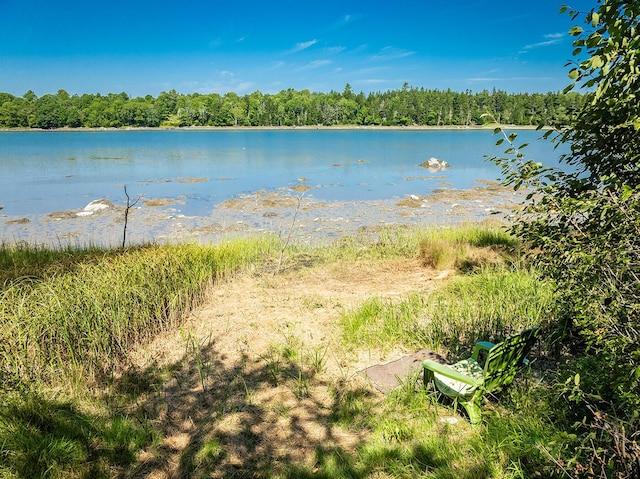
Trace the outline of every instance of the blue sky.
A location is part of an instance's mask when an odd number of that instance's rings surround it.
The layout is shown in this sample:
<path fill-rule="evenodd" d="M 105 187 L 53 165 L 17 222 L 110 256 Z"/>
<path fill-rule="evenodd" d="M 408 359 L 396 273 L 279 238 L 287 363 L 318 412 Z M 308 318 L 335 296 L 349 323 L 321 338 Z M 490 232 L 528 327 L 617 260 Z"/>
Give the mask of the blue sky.
<path fill-rule="evenodd" d="M 487 0 L 386 0 L 299 0 L 295 1 L 261 0 L 161 0 L 147 1 L 125 0 L 0 0 L 0 91 L 20 96 L 30 89 L 40 96 L 63 88 L 71 94 L 125 92 L 132 96 L 154 95 L 174 89 L 181 93 L 249 93 L 257 90 L 271 94 L 287 88 L 320 92 L 341 91 L 348 82 L 356 93 L 400 89 L 405 82 L 414 87 L 478 91 L 495 88 L 513 92 L 542 92 L 562 90 L 569 82 L 565 65 L 573 53 L 568 29 L 574 24 L 567 14 L 558 13 L 562 2 L 585 12 L 598 5 L 596 0 L 513 0 L 506 2 Z"/>

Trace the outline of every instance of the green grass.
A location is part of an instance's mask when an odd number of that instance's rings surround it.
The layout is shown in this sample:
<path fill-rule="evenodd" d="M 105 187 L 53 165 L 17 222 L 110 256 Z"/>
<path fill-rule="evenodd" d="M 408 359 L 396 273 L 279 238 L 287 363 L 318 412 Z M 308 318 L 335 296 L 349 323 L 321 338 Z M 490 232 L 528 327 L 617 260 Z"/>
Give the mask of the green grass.
<path fill-rule="evenodd" d="M 423 341 L 424 331 L 421 325 L 427 304 L 425 298 L 419 295 L 414 295 L 406 299 L 400 301 L 374 297 L 368 299 L 356 310 L 344 312 L 342 319 L 343 339 L 348 344 L 384 350 L 394 346 L 417 347 L 424 346 Z"/>
<path fill-rule="evenodd" d="M 425 265 L 440 269 L 456 269 L 464 271 L 470 271 L 480 269 L 488 266 L 492 267 L 499 266 L 515 261 L 516 255 L 517 241 L 502 230 L 487 224 L 470 224 L 454 228 L 446 227 L 436 229 L 434 228 L 424 231 L 420 240 L 420 255 Z"/>
<path fill-rule="evenodd" d="M 436 349 L 443 347 L 455 353 L 460 353 L 465 346 L 470 347 L 478 341 L 483 340 L 498 342 L 510 335 L 530 327 L 549 324 L 553 316 L 552 289 L 550 285 L 541 281 L 533 271 L 524 269 L 509 270 L 503 269 L 490 269 L 467 276 L 457 277 L 429 297 L 425 325 L 422 330 L 424 343 Z"/>
<path fill-rule="evenodd" d="M 370 298 L 355 310 L 345 312 L 342 319 L 343 337 L 348 344 L 384 349 L 396 346 L 411 348 L 428 348 L 435 351 L 445 349 L 456 355 L 481 340 L 497 342 L 525 328 L 548 323 L 551 317 L 552 303 L 551 287 L 540 281 L 532 271 L 486 270 L 469 276 L 457 277 L 429 296 L 413 295 L 402 300 L 388 300 L 377 297 Z"/>
<path fill-rule="evenodd" d="M 328 444 L 317 449 L 314 468 L 292 465 L 281 472 L 269 477 L 290 478 L 309 478 L 313 477 L 338 479 L 369 478 L 506 478 L 554 477 L 547 466 L 548 459 L 540 448 L 546 438 L 558 437 L 558 433 L 550 422 L 541 420 L 547 408 L 540 398 L 516 392 L 511 399 L 506 401 L 508 408 L 497 405 L 489 405 L 487 410 L 492 419 L 482 429 L 474 428 L 462 419 L 452 424 L 439 418 L 455 417 L 447 407 L 438 405 L 430 395 L 415 391 L 413 383 L 407 383 L 388 395 L 381 405 L 376 405 L 374 398 L 359 390 L 343 391 L 338 399 L 334 420 L 351 428 L 366 428 L 369 432 L 368 439 L 361 444 L 354 454 Z M 527 414 L 517 413 L 528 405 Z"/>
<path fill-rule="evenodd" d="M 183 318 L 218 280 L 248 266 L 270 275 L 281 248 L 271 239 L 246 239 L 213 246 L 191 245 L 145 246 L 122 250 L 0 247 L 0 387 L 0 478 L 133 477 L 144 473 L 135 457 L 140 450 L 157 451 L 159 412 L 150 397 L 159 394 L 161 384 L 173 376 L 171 370 L 128 371 L 118 379 L 110 375 L 133 346 L 151 339 L 159 332 L 179 327 Z M 244 385 L 244 397 L 227 405 L 260 419 L 260 406 L 255 399 L 254 388 L 261 381 L 270 386 L 287 386 L 299 400 L 311 408 L 314 390 L 327 389 L 332 393 L 330 404 L 316 405 L 325 427 L 347 429 L 360 439 L 352 451 L 337 448 L 330 438 L 317 448 L 314 466 L 285 461 L 259 473 L 259 477 L 289 478 L 490 478 L 553 477 L 555 470 L 548 456 L 561 457 L 567 433 L 552 421 L 555 396 L 534 376 L 524 375 L 497 400 L 492 396 L 483 409 L 485 423 L 474 429 L 452 409 L 409 381 L 382 400 L 368 388 L 351 384 L 345 376 L 328 382 L 324 372 L 328 361 L 336 360 L 325 347 L 309 348 L 289 332 L 261 358 L 259 372 L 252 375 L 241 368 L 224 378 L 210 371 L 201 338 L 186 336 L 184 367 L 197 368 L 197 381 L 183 386 L 198 389 L 194 397 L 212 404 L 212 422 L 225 413 L 225 398 L 208 397 Z M 296 245 L 288 247 L 281 269 L 302 268 L 318 263 L 413 257 L 434 268 L 454 268 L 461 272 L 430 294 L 415 294 L 397 300 L 372 297 L 342 316 L 342 338 L 345 348 L 383 350 L 394 347 L 412 350 L 426 348 L 442 352 L 454 359 L 467 353 L 477 339 L 497 341 L 526 327 L 546 324 L 552 320 L 552 290 L 517 258 L 518 245 L 502 232 L 486 226 L 469 225 L 459 229 L 385 229 L 338 241 L 334 245 L 311 249 Z M 208 477 L 228 454 L 224 441 L 205 428 L 201 440 L 189 445 L 183 470 L 192 477 Z M 325 299 L 310 297 L 305 308 L 321 307 Z M 460 418 L 456 423 L 441 422 L 442 417 Z M 282 405 L 282 416 L 290 415 L 289 406 Z"/>
<path fill-rule="evenodd" d="M 0 291 L 0 384 L 60 379 L 61 374 L 108 374 L 128 352 L 132 345 L 151 340 L 157 333 L 176 327 L 191 308 L 200 302 L 207 289 L 217 280 L 242 267 L 255 263 L 274 249 L 274 241 L 265 240 L 238 240 L 213 247 L 200 245 L 148 246 L 121 251 L 80 251 L 77 258 L 69 259 L 70 251 L 62 251 L 44 255 L 41 249 L 10 248 L 2 251 L 3 262 L 14 275 L 5 277 L 5 285 Z M 37 275 L 32 272 L 39 264 L 42 268 Z"/>
<path fill-rule="evenodd" d="M 32 392 L 4 393 L 0 405 L 0 477 L 47 478 L 107 478 L 124 471 L 135 462 L 137 451 L 153 442 L 154 436 L 151 426 L 139 422 L 136 418 L 121 413 L 109 414 L 92 414 L 84 412 L 70 402 L 47 399 L 40 394 Z"/>
<path fill-rule="evenodd" d="M 289 477 L 484 478 L 553 477 L 556 472 L 550 463 L 548 447 L 554 448 L 556 456 L 564 433 L 549 418 L 553 415 L 554 393 L 525 373 L 497 402 L 490 400 L 484 407 L 485 425 L 474 429 L 452 409 L 452 405 L 439 402 L 432 394 L 415 390 L 415 381 L 409 380 L 386 399 L 377 411 L 366 397 L 349 391 L 340 393 L 334 416 L 340 424 L 365 427 L 373 432 L 354 456 L 334 449 L 318 450 L 318 466 L 314 472 L 302 468 L 283 475 Z M 431 294 L 417 295 L 391 300 L 373 296 L 355 310 L 343 312 L 342 323 L 343 340 L 348 347 L 377 349 L 404 348 L 411 350 L 426 348 L 443 353 L 453 360 L 468 355 L 476 341 L 487 340 L 497 342 L 514 333 L 535 325 L 548 326 L 553 320 L 552 288 L 519 259 L 515 242 L 499 231 L 490 231 L 481 227 L 457 230 L 443 229 L 426 232 L 419 241 L 421 257 L 427 265 L 438 268 L 453 268 L 467 272 L 448 281 Z M 454 424 L 440 421 L 439 417 L 452 417 L 460 419 Z M 363 420 L 361 411 L 366 411 L 367 419 Z"/>
<path fill-rule="evenodd" d="M 54 275 L 60 272 L 72 272 L 76 265 L 104 256 L 109 253 L 101 248 L 90 246 L 75 248 L 70 246 L 62 248 L 52 248 L 43 246 L 23 244 L 13 245 L 0 245 L 0 289 L 4 289 L 14 282 L 27 281 L 27 280 L 36 281 L 40 278 Z"/>

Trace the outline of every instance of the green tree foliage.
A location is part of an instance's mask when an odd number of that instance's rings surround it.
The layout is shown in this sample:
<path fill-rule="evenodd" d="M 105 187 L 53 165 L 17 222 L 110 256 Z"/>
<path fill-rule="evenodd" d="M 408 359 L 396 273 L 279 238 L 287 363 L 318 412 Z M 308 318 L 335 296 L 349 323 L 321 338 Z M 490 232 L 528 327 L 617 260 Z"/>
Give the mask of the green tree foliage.
<path fill-rule="evenodd" d="M 157 98 L 150 96 L 131 98 L 125 93 L 102 95 L 70 95 L 64 90 L 38 97 L 30 90 L 21 99 L 7 93 L 0 93 L 0 128 L 28 127 L 47 129 L 69 127 L 145 127 L 168 126 L 253 126 L 370 125 L 400 126 L 419 125 L 437 126 L 450 125 L 470 126 L 484 124 L 486 114 L 490 114 L 500 121 L 521 125 L 535 125 L 542 124 L 559 126 L 566 124 L 572 113 L 582 105 L 583 96 L 574 92 L 559 93 L 509 94 L 501 90 L 483 91 L 478 93 L 431 90 L 413 88 L 406 84 L 400 90 L 372 93 L 368 95 L 355 93 L 349 84 L 340 92 L 321 93 L 288 89 L 272 94 L 264 94 L 258 91 L 242 96 L 232 92 L 221 95 L 216 93 L 181 95 L 174 90 L 160 93 Z"/>
<path fill-rule="evenodd" d="M 565 341 L 571 340 L 576 355 L 566 396 L 571 399 L 568 417 L 583 422 L 574 473 L 590 477 L 640 477 L 640 417 L 640 105 L 638 97 L 640 90 L 640 3 L 634 0 L 603 0 L 590 12 L 576 12 L 564 7 L 575 18 L 584 18 L 584 27 L 576 26 L 569 31 L 574 37 L 574 57 L 569 75 L 573 82 L 565 91 L 581 86 L 587 90 L 584 103 L 571 125 L 558 133 L 553 140 L 570 145 L 570 152 L 562 158 L 567 167 L 561 170 L 547 168 L 524 156 L 514 134 L 504 136 L 509 142 L 508 157 L 496 160 L 504 169 L 506 182 L 517 187 L 534 187 L 513 231 L 531 244 L 536 263 L 555 281 Z"/>

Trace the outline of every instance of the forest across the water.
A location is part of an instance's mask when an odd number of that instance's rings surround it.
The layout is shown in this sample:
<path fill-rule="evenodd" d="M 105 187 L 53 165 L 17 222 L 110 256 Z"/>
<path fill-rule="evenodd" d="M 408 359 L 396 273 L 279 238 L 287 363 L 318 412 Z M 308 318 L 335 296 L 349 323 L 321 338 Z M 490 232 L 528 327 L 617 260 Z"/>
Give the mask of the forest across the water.
<path fill-rule="evenodd" d="M 494 122 L 517 125 L 542 125 L 561 126 L 568 123 L 573 113 L 582 106 L 584 96 L 576 92 L 510 93 L 500 90 L 473 92 L 469 90 L 462 92 L 415 88 L 406 84 L 399 90 L 371 93 L 355 93 L 348 83 L 342 92 L 332 91 L 327 93 L 288 89 L 272 94 L 256 91 L 242 96 L 234 92 L 201 94 L 197 93 L 181 94 L 174 90 L 162 92 L 157 96 L 131 97 L 125 93 L 71 95 L 63 89 L 38 97 L 31 89 L 21 97 L 0 92 L 0 128 L 35 128 L 39 129 L 80 128 L 224 126 L 241 127 L 310 126 L 314 125 L 333 126 L 476 126 Z"/>

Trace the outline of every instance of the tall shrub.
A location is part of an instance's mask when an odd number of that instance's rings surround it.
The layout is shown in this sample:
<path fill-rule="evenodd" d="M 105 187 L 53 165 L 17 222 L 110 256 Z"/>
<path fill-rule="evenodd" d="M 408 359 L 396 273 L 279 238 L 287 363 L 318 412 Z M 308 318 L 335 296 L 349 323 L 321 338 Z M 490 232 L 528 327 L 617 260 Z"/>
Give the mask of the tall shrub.
<path fill-rule="evenodd" d="M 574 26 L 569 33 L 574 36 L 574 48 L 569 77 L 573 81 L 565 91 L 582 86 L 586 91 L 585 102 L 569 128 L 557 133 L 553 140 L 570 145 L 570 152 L 561 158 L 568 168 L 558 169 L 548 168 L 525 156 L 515 142 L 516 134 L 504 135 L 510 144 L 505 158 L 495 159 L 505 173 L 505 182 L 517 188 L 524 186 L 533 189 L 511 231 L 531 245 L 534 260 L 556 284 L 558 300 L 564 313 L 563 328 L 565 339 L 577 338 L 578 359 L 572 382 L 570 417 L 587 419 L 583 422 L 583 461 L 576 463 L 575 473 L 603 477 L 640 477 L 639 421 L 640 401 L 640 44 L 640 3 L 635 0 L 599 0 L 597 7 L 588 12 L 575 12 L 564 6 L 562 11 L 584 20 L 583 26 Z"/>

